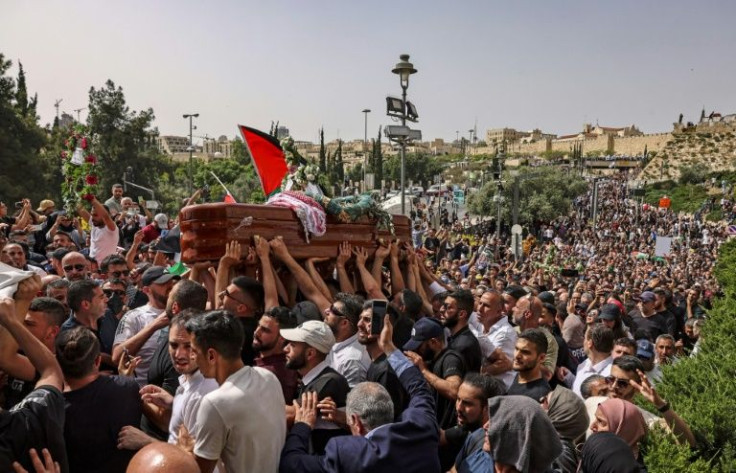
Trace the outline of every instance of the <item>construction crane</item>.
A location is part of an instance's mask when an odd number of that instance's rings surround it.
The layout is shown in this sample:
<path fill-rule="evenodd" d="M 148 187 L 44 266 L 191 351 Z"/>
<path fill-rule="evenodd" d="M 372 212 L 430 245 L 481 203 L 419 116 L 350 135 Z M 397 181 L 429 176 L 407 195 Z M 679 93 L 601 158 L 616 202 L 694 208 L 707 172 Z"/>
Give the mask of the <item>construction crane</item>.
<path fill-rule="evenodd" d="M 56 99 L 54 106 L 56 109 L 56 118 L 58 122 L 59 116 L 59 106 L 63 99 L 58 99 L 57 101 Z"/>
<path fill-rule="evenodd" d="M 80 112 L 87 109 L 88 108 L 84 107 L 82 108 L 77 109 L 73 109 L 77 114 L 77 122 L 80 122 Z"/>

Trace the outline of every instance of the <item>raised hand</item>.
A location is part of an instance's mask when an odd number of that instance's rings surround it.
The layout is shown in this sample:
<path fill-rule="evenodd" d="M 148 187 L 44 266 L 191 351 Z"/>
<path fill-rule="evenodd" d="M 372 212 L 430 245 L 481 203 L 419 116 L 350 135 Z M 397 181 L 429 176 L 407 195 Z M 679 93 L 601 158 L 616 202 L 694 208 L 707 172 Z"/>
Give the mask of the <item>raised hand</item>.
<path fill-rule="evenodd" d="M 225 254 L 221 257 L 220 261 L 220 265 L 231 266 L 235 265 L 239 263 L 242 257 L 242 248 L 239 242 L 233 240 L 226 244 Z"/>
<path fill-rule="evenodd" d="M 295 423 L 302 422 L 308 425 L 312 429 L 315 427 L 317 418 L 317 392 L 306 392 L 302 394 L 302 400 L 301 407 L 295 400 L 293 403 L 295 410 Z"/>
<path fill-rule="evenodd" d="M 257 257 L 262 260 L 270 257 L 271 249 L 269 243 L 266 239 L 261 237 L 258 235 L 254 235 L 253 240 L 254 238 L 255 250 Z"/>
<path fill-rule="evenodd" d="M 118 435 L 118 439 L 117 448 L 121 450 L 138 450 L 151 443 L 154 441 L 153 439 L 138 428 L 129 425 L 121 428 Z"/>
<path fill-rule="evenodd" d="M 356 258 L 356 263 L 358 266 L 362 266 L 364 267 L 368 258 L 368 251 L 363 247 L 357 247 L 353 249 L 353 252 Z"/>
<path fill-rule="evenodd" d="M 290 255 L 283 240 L 283 236 L 278 236 L 273 239 L 269 243 L 273 252 L 275 256 L 282 260 L 289 257 Z"/>
<path fill-rule="evenodd" d="M 347 241 L 343 241 L 339 246 L 337 258 L 336 262 L 337 266 L 341 266 L 344 267 L 347 262 L 352 258 L 352 246 Z"/>
<path fill-rule="evenodd" d="M 645 399 L 653 404 L 658 409 L 666 405 L 666 401 L 663 400 L 656 391 L 643 371 L 637 369 L 637 373 L 640 378 L 640 383 L 630 378 L 629 382 Z"/>
<path fill-rule="evenodd" d="M 34 299 L 42 288 L 43 284 L 40 275 L 34 275 L 18 283 L 18 288 L 15 294 L 14 299 L 18 301 L 24 300 L 28 301 Z"/>
<path fill-rule="evenodd" d="M 382 260 L 386 258 L 390 255 L 390 245 L 386 245 L 384 240 L 380 238 L 378 248 L 376 249 L 375 256 L 376 259 L 382 259 Z"/>

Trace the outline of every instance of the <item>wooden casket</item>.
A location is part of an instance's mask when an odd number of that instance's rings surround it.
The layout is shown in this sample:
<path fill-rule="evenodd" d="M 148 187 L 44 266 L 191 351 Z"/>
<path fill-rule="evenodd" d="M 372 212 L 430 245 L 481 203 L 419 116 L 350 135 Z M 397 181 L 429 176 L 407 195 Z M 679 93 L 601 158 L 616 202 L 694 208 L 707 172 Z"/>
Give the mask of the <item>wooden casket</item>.
<path fill-rule="evenodd" d="M 211 203 L 186 207 L 181 210 L 179 218 L 182 261 L 189 264 L 202 261 L 216 261 L 224 254 L 226 243 L 235 239 L 245 246 L 253 244 L 252 236 L 257 235 L 270 240 L 277 236 L 281 236 L 294 259 L 304 259 L 312 257 L 326 257 L 333 258 L 337 256 L 339 243 L 347 240 L 354 246 L 366 247 L 371 255 L 378 246 L 381 238 L 387 241 L 393 238 L 399 238 L 402 242 L 411 241 L 411 223 L 408 217 L 401 215 L 393 216 L 395 235 L 385 230 L 378 230 L 374 221 L 365 216 L 353 223 L 341 223 L 335 216 L 327 215 L 327 232 L 321 237 L 311 236 L 308 244 L 303 227 L 291 209 L 269 205 Z"/>

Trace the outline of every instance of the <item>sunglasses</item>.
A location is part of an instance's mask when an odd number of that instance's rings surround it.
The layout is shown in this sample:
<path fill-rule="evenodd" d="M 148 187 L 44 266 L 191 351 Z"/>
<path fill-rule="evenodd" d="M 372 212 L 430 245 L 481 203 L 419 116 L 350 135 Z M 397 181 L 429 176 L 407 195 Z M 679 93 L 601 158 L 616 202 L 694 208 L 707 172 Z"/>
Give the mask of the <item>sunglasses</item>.
<path fill-rule="evenodd" d="M 126 295 L 126 291 L 122 290 L 103 289 L 103 293 L 108 297 L 112 297 L 113 293 L 115 295 L 121 296 L 121 297 Z"/>
<path fill-rule="evenodd" d="M 325 310 L 325 315 L 329 315 L 327 314 L 331 313 L 340 317 L 347 317 L 342 312 L 337 309 L 336 309 L 334 305 L 331 305 L 330 307 Z"/>
<path fill-rule="evenodd" d="M 609 385 L 613 385 L 613 387 L 623 390 L 630 385 L 629 379 L 622 378 L 618 378 L 614 376 L 608 376 L 604 379 Z"/>
<path fill-rule="evenodd" d="M 226 297 L 229 297 L 237 302 L 238 302 L 247 306 L 248 304 L 245 302 L 235 297 L 226 289 L 219 293 L 219 297 L 223 299 Z"/>
<path fill-rule="evenodd" d="M 125 270 L 121 271 L 116 271 L 110 272 L 110 274 L 111 276 L 112 274 L 113 278 L 119 278 L 122 276 L 128 276 L 132 273 L 128 270 Z"/>
<path fill-rule="evenodd" d="M 84 264 L 76 264 L 74 265 L 67 265 L 63 266 L 63 270 L 66 272 L 71 272 L 72 270 L 79 271 L 77 272 L 82 271 L 86 268 Z"/>

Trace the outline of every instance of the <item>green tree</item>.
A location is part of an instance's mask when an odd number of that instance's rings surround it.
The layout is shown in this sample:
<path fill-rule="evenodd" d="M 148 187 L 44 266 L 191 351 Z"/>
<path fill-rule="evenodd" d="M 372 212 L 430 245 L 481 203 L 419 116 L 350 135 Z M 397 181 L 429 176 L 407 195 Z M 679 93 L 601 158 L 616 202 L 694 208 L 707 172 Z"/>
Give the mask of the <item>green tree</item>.
<path fill-rule="evenodd" d="M 511 208 L 513 200 L 513 188 L 512 181 L 517 178 L 520 183 L 519 188 L 519 221 L 523 223 L 529 223 L 535 220 L 551 220 L 560 215 L 566 214 L 570 210 L 572 202 L 575 198 L 585 192 L 587 186 L 584 180 L 578 176 L 568 174 L 559 169 L 551 167 L 543 167 L 532 170 L 528 168 L 521 168 L 518 176 L 512 177 L 505 172 L 503 178 L 508 184 L 503 189 L 504 202 L 502 206 L 502 219 L 508 221 L 511 217 Z M 479 215 L 495 215 L 497 203 L 492 200 L 497 191 L 497 184 L 491 181 L 486 183 L 477 193 L 471 195 L 468 202 L 470 212 Z"/>
<path fill-rule="evenodd" d="M 338 146 L 335 157 L 334 163 L 335 169 L 334 173 L 335 179 L 334 183 L 342 187 L 344 180 L 345 173 L 342 153 L 342 140 L 338 140 Z"/>
<path fill-rule="evenodd" d="M 377 138 L 372 141 L 372 171 L 374 174 L 374 189 L 380 189 L 382 181 L 384 180 L 384 163 L 382 149 L 382 127 L 379 126 Z"/>
<path fill-rule="evenodd" d="M 156 139 L 159 131 L 151 126 L 156 116 L 151 108 L 141 111 L 131 111 L 127 105 L 123 89 L 109 80 L 99 89 L 92 87 L 89 92 L 89 99 L 87 123 L 90 135 L 93 139 L 94 150 L 98 157 L 101 169 L 101 184 L 104 193 L 115 183 L 119 182 L 130 167 L 133 172 L 132 177 L 128 172 L 128 179 L 140 185 L 151 188 L 157 188 L 159 177 L 165 172 L 171 173 L 174 169 L 173 163 L 161 155 L 156 148 Z M 128 194 L 149 196 L 142 191 L 129 189 Z M 179 179 L 175 184 L 185 188 L 187 181 Z"/>
<path fill-rule="evenodd" d="M 324 129 L 320 127 L 319 133 L 320 139 L 319 162 L 319 168 L 322 173 L 327 173 L 327 155 L 324 140 Z"/>
<path fill-rule="evenodd" d="M 40 127 L 35 109 L 36 98 L 29 100 L 25 80 L 25 71 L 20 67 L 17 83 L 7 74 L 13 63 L 0 53 L 0 161 L 3 167 L 0 177 L 0 198 L 9 203 L 27 197 L 36 203 L 43 198 L 58 198 L 59 183 L 52 180 L 54 166 L 61 166 L 58 157 L 42 156 L 41 152 L 47 144 L 46 132 Z"/>
<path fill-rule="evenodd" d="M 442 172 L 443 166 L 432 156 L 422 153 L 407 153 L 405 157 L 405 178 L 407 185 L 410 180 L 418 185 L 429 182 L 433 182 L 434 176 Z M 389 158 L 385 164 L 385 171 L 387 179 L 400 181 L 401 175 L 401 160 L 400 153 Z"/>

